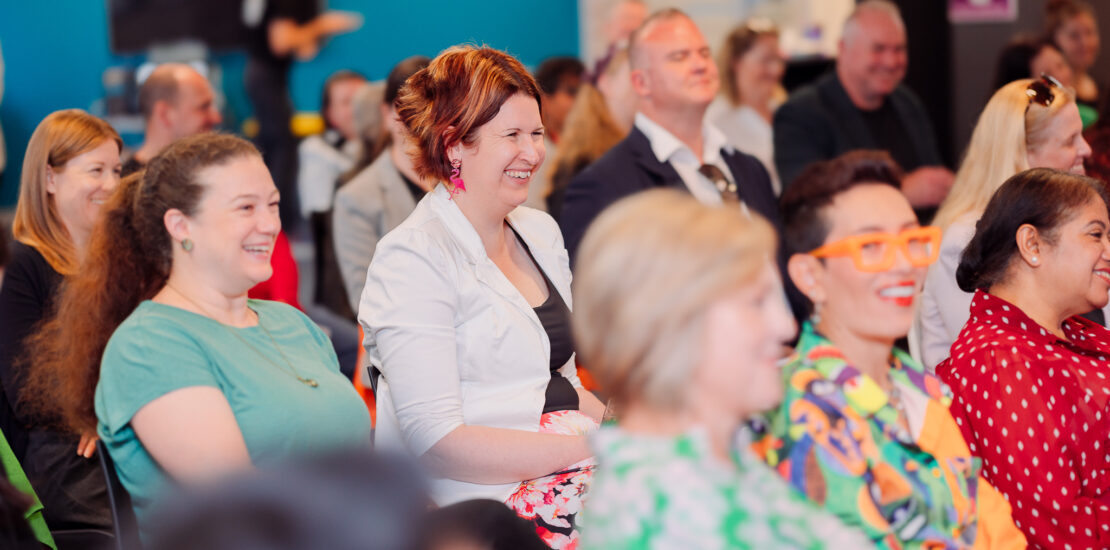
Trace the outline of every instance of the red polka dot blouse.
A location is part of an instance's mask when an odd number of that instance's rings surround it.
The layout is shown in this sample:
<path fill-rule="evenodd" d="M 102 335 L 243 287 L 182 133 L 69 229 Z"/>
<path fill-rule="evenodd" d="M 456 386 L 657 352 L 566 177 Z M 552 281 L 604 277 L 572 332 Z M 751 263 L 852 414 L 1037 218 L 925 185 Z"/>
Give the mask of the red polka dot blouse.
<path fill-rule="evenodd" d="M 955 396 L 950 408 L 973 454 L 983 460 L 982 475 L 1009 500 L 1016 526 L 1022 530 L 1032 548 L 1110 548 L 1110 441 L 1110 414 L 1107 409 L 1110 392 L 1110 330 L 1077 316 L 1067 320 L 1063 326 L 1067 341 L 1054 336 L 1012 304 L 979 290 L 973 298 L 969 319 L 951 349 L 951 357 L 937 366 L 937 373 L 952 389 Z"/>

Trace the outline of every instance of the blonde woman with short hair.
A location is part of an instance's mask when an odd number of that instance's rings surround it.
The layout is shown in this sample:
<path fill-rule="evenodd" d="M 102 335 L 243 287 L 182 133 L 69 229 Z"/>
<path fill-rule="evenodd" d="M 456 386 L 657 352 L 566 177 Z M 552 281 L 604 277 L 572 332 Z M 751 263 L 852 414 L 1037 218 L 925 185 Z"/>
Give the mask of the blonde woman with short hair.
<path fill-rule="evenodd" d="M 776 405 L 783 393 L 777 365 L 784 344 L 796 329 L 782 296 L 774 260 L 775 241 L 772 227 L 760 217 L 749 218 L 735 208 L 704 206 L 688 194 L 672 190 L 651 190 L 626 199 L 605 210 L 587 233 L 579 252 L 575 283 L 574 333 L 580 356 L 611 398 L 618 422 L 602 428 L 592 441 L 600 463 L 583 523 L 583 548 L 821 548 L 867 548 L 866 538 L 812 507 L 761 463 L 736 437 L 743 419 Z"/>
<path fill-rule="evenodd" d="M 949 348 L 968 318 L 972 295 L 956 287 L 955 272 L 962 252 L 974 233 L 975 225 L 991 197 L 1006 179 L 1029 168 L 1046 167 L 1079 174 L 1084 174 L 1083 162 L 1092 152 L 1082 135 L 1082 126 L 1073 91 L 1050 77 L 1012 81 L 997 91 L 982 112 L 953 186 L 934 219 L 934 224 L 944 231 L 939 260 L 930 267 L 925 283 L 917 319 L 921 335 L 921 360 L 930 370 L 949 355 Z"/>

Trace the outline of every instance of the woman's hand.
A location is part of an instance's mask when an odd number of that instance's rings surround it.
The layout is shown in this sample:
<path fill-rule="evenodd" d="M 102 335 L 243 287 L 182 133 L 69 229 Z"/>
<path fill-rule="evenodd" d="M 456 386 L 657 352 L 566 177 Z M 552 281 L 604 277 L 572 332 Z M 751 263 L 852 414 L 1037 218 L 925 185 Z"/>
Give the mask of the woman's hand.
<path fill-rule="evenodd" d="M 89 432 L 82 432 L 77 449 L 77 454 L 86 458 L 91 458 L 94 454 L 96 450 L 96 444 L 99 438 L 95 433 Z"/>

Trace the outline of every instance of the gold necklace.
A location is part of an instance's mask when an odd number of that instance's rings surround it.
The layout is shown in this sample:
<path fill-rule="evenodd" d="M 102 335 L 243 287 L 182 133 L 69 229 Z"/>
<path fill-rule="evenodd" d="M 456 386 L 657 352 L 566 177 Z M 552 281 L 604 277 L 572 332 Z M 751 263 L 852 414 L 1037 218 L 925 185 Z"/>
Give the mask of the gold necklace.
<path fill-rule="evenodd" d="M 293 376 L 304 385 L 314 388 L 318 387 L 319 383 L 316 379 L 303 377 L 296 370 L 270 332 L 261 321 L 261 317 L 255 310 L 250 309 L 255 315 L 259 326 L 268 337 L 274 347 L 279 353 L 288 368 L 282 366 L 273 361 L 250 343 L 247 339 L 243 338 L 236 330 L 228 331 L 267 362 L 279 369 Z M 166 287 L 170 289 L 195 307 L 205 316 L 218 323 L 223 324 L 198 303 L 167 282 Z"/>

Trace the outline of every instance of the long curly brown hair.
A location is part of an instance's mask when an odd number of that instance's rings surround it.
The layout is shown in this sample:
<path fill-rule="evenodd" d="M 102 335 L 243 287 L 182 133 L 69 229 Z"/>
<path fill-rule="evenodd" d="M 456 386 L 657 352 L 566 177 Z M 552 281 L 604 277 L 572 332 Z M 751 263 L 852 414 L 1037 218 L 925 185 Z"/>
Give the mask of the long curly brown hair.
<path fill-rule="evenodd" d="M 101 211 L 102 215 L 91 235 L 87 252 L 78 271 L 64 280 L 56 304 L 56 314 L 27 339 L 26 348 L 34 351 L 23 364 L 27 380 L 21 399 L 47 421 L 76 432 L 95 431 L 94 394 L 99 375 L 101 357 L 111 335 L 142 301 L 151 298 L 164 286 L 172 266 L 172 242 L 162 220 L 169 209 L 178 209 L 187 216 L 194 215 L 206 187 L 195 178 L 201 170 L 245 156 L 259 154 L 255 147 L 243 139 L 223 134 L 207 133 L 181 139 L 153 158 L 144 170 L 125 178 Z"/>

